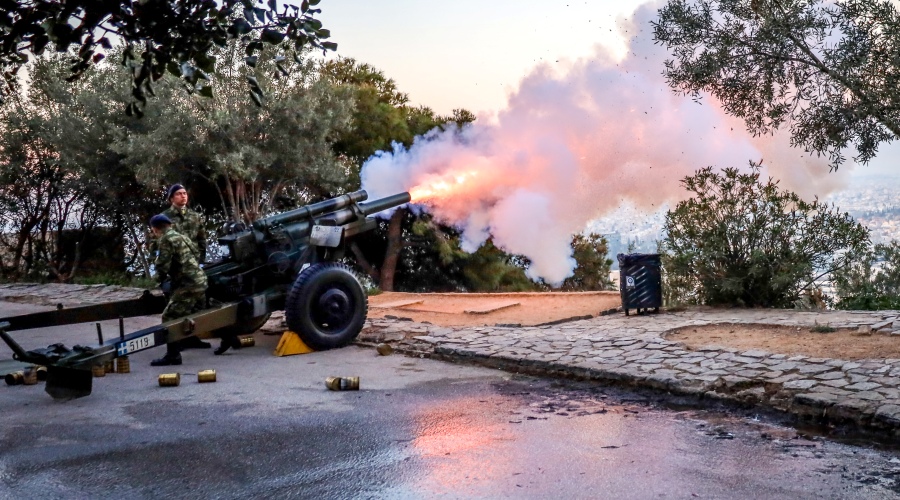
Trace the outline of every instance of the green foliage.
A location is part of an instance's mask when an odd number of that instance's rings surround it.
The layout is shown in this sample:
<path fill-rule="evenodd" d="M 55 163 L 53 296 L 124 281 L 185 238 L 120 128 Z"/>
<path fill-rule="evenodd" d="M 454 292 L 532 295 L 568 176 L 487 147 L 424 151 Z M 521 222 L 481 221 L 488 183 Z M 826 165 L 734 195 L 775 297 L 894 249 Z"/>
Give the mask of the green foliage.
<path fill-rule="evenodd" d="M 824 325 L 816 324 L 810 331 L 813 333 L 832 333 L 838 330 L 837 329 L 828 325 Z"/>
<path fill-rule="evenodd" d="M 410 215 L 406 223 L 408 229 L 404 233 L 404 239 L 407 243 L 398 270 L 397 289 L 413 291 L 509 292 L 534 290 L 540 287 L 525 276 L 525 261 L 521 258 L 508 254 L 495 246 L 490 240 L 473 253 L 462 251 L 459 230 L 439 224 L 427 213 L 420 216 Z"/>
<path fill-rule="evenodd" d="M 135 275 L 110 272 L 99 272 L 90 274 L 80 275 L 72 281 L 77 284 L 90 285 L 98 284 L 113 285 L 149 289 L 154 289 L 158 287 L 158 283 L 151 278 L 134 276 Z"/>
<path fill-rule="evenodd" d="M 408 102 L 408 96 L 398 91 L 395 82 L 378 69 L 350 58 L 340 58 L 322 63 L 320 70 L 323 76 L 334 84 L 353 90 L 355 97 L 352 125 L 340 135 L 334 147 L 335 151 L 350 158 L 359 165 L 377 150 L 389 150 L 392 142 L 409 142 L 412 138 L 405 119 L 404 108 Z"/>
<path fill-rule="evenodd" d="M 843 151 L 851 146 L 857 150 L 857 161 L 866 162 L 874 157 L 880 144 L 900 138 L 900 94 L 897 90 L 900 79 L 900 17 L 896 3 L 887 0 L 669 0 L 653 24 L 655 40 L 671 50 L 673 59 L 666 62 L 665 74 L 671 87 L 700 100 L 705 92 L 714 96 L 728 113 L 744 120 L 749 131 L 756 135 L 770 133 L 786 123 L 790 126 L 793 143 L 809 151 L 829 155 L 835 168 L 844 160 Z"/>
<path fill-rule="evenodd" d="M 893 241 L 888 244 L 877 244 L 872 248 L 868 248 L 853 257 L 851 265 L 834 272 L 833 281 L 837 290 L 838 301 L 836 307 L 840 309 L 865 310 L 900 309 L 900 242 Z"/>
<path fill-rule="evenodd" d="M 339 133 L 333 149 L 341 159 L 345 159 L 348 167 L 346 190 L 358 189 L 360 183 L 359 172 L 364 162 L 379 150 L 390 150 L 395 142 L 409 147 L 415 138 L 435 128 L 459 127 L 476 119 L 472 113 L 462 109 L 454 110 L 453 116 L 441 116 L 425 106 L 410 106 L 408 96 L 398 90 L 395 82 L 378 69 L 350 58 L 340 58 L 321 64 L 320 71 L 327 80 L 353 93 L 355 105 L 350 126 Z M 392 218 L 390 224 L 382 224 L 373 238 L 363 238 L 353 248 L 353 255 L 359 265 L 386 290 L 455 290 L 466 287 L 462 268 L 451 264 L 440 265 L 439 238 L 431 243 L 411 245 L 390 243 L 390 234 L 396 236 L 403 233 L 403 242 L 411 235 L 410 230 L 420 216 L 408 212 L 401 218 Z M 392 224 L 402 224 L 404 228 L 391 227 Z"/>
<path fill-rule="evenodd" d="M 0 241 L 8 250 L 9 260 L 0 263 L 4 271 L 12 276 L 37 274 L 61 281 L 70 280 L 77 273 L 82 248 L 89 246 L 99 225 L 124 227 L 131 208 L 142 205 L 146 192 L 136 181 L 132 172 L 122 167 L 120 156 L 110 148 L 119 131 L 114 116 L 124 118 L 118 109 L 111 111 L 109 104 L 113 92 L 104 73 L 95 73 L 71 85 L 62 80 L 69 70 L 64 56 L 50 54 L 33 61 L 30 85 L 0 110 L 4 126 L 0 133 L 0 216 L 8 223 Z M 62 244 L 64 231 L 67 239 L 74 235 L 78 244 L 74 253 L 65 252 Z M 103 93 L 94 93 L 89 89 L 101 89 Z"/>
<path fill-rule="evenodd" d="M 216 189 L 223 210 L 231 220 L 253 221 L 273 211 L 277 200 L 283 197 L 295 198 L 298 203 L 331 195 L 345 186 L 350 168 L 332 153 L 333 140 L 349 123 L 353 100 L 348 89 L 337 87 L 318 77 L 313 64 L 308 61 L 280 61 L 273 51 L 261 51 L 252 68 L 240 65 L 245 53 L 235 44 L 211 51 L 216 57 L 214 95 L 208 99 L 171 92 L 159 100 L 159 115 L 145 117 L 145 127 L 138 133 L 130 133 L 126 140 L 118 142 L 116 148 L 144 181 L 150 184 L 166 184 L 167 179 L 183 179 L 185 170 L 203 178 Z M 271 97 L 261 108 L 246 100 L 239 88 L 242 81 L 250 81 Z M 286 76 L 277 67 L 286 67 L 291 70 Z M 175 81 L 165 81 L 171 88 Z"/>
<path fill-rule="evenodd" d="M 477 292 L 519 292 L 536 290 L 538 286 L 525 275 L 525 267 L 517 256 L 513 256 L 498 248 L 494 245 L 492 240 L 488 240 L 473 253 L 463 257 L 462 272 L 468 291 Z"/>
<path fill-rule="evenodd" d="M 464 109 L 455 109 L 452 116 L 441 116 L 425 106 L 410 106 L 408 96 L 397 89 L 396 83 L 381 71 L 367 64 L 358 62 L 352 58 L 339 58 L 322 64 L 320 71 L 331 83 L 353 89 L 355 93 L 355 106 L 351 126 L 340 135 L 334 147 L 337 153 L 348 157 L 360 165 L 378 150 L 390 150 L 394 142 L 410 146 L 416 136 L 424 134 L 434 128 L 452 124 L 459 126 L 474 121 L 476 116 Z"/>
<path fill-rule="evenodd" d="M 511 292 L 545 290 L 551 288 L 543 283 L 535 283 L 524 274 L 530 262 L 524 256 L 512 255 L 495 246 L 490 239 L 472 254 L 462 250 L 459 230 L 437 223 L 428 213 L 420 216 L 410 216 L 404 238 L 408 242 L 398 275 L 398 289 L 417 291 Z M 612 261 L 607 258 L 607 242 L 603 236 L 593 233 L 586 235 L 574 235 L 572 242 L 576 267 L 573 274 L 557 289 L 565 291 L 609 290 L 612 286 L 609 276 Z"/>
<path fill-rule="evenodd" d="M 489 240 L 472 253 L 463 250 L 459 230 L 439 223 L 428 213 L 418 214 L 408 213 L 403 221 L 403 247 L 396 272 L 395 289 L 404 291 L 423 292 L 434 291 L 457 292 L 511 292 L 549 290 L 549 286 L 541 282 L 534 282 L 524 274 L 530 263 L 526 257 L 510 254 L 497 247 Z M 593 234 L 573 236 L 574 255 L 577 265 L 573 276 L 566 280 L 559 289 L 569 291 L 606 290 L 610 289 L 609 271 L 612 261 L 607 258 L 607 243 L 604 236 Z M 374 248 L 363 240 L 358 245 L 366 246 L 367 253 L 377 259 L 383 259 L 383 253 L 379 253 L 378 239 Z"/>
<path fill-rule="evenodd" d="M 608 258 L 608 243 L 604 236 L 594 233 L 586 235 L 579 234 L 574 236 L 572 241 L 573 253 L 576 264 L 573 275 L 565 280 L 559 290 L 568 291 L 595 291 L 612 289 L 613 284 L 609 277 L 612 260 Z"/>
<path fill-rule="evenodd" d="M 188 183 L 194 194 L 199 186 L 208 188 L 212 196 L 200 196 L 209 215 L 218 205 L 224 215 L 250 220 L 277 208 L 288 208 L 311 198 L 328 196 L 343 186 L 351 169 L 332 153 L 333 136 L 350 121 L 351 93 L 316 77 L 314 64 L 282 61 L 272 50 L 261 50 L 254 70 L 240 63 L 244 55 L 236 43 L 227 48 L 211 50 L 218 60 L 215 97 L 203 98 L 181 92 L 178 78 L 162 77 L 155 87 L 157 103 L 139 121 L 120 112 L 131 97 L 123 88 L 128 78 L 112 65 L 103 63 L 73 83 L 63 81 L 70 68 L 65 55 L 46 54 L 33 60 L 29 68 L 30 84 L 0 109 L 5 126 L 0 131 L 0 218 L 8 223 L 0 242 L 8 251 L 0 255 L 0 268 L 12 276 L 48 274 L 51 279 L 72 280 L 78 267 L 58 246 L 61 231 L 79 231 L 82 238 L 91 238 L 95 227 L 119 227 L 126 238 L 126 267 L 148 275 L 149 263 L 144 246 L 147 218 L 163 207 L 162 187 L 176 180 Z M 241 82 L 250 78 L 274 100 L 261 109 L 243 97 Z M 223 220 L 221 215 L 209 218 L 214 222 Z M 278 67 L 292 69 L 286 76 Z"/>
<path fill-rule="evenodd" d="M 324 41 L 331 35 L 313 15 L 321 13 L 314 7 L 320 0 L 306 0 L 299 6 L 284 3 L 278 13 L 276 0 L 266 2 L 249 0 L 159 0 L 134 2 L 124 0 L 79 2 L 51 0 L 5 1 L 0 9 L 0 65 L 6 85 L 0 95 L 8 95 L 17 88 L 16 74 L 32 55 L 40 56 L 49 44 L 60 52 L 71 52 L 66 80 L 74 81 L 113 52 L 113 44 L 121 40 L 127 48 L 121 55 L 121 62 L 132 81 L 131 100 L 126 108 L 128 114 L 141 115 L 148 96 L 155 96 L 154 83 L 168 73 L 181 79 L 189 91 L 210 97 L 209 75 L 216 65 L 215 49 L 238 43 L 247 63 L 251 67 L 253 59 L 266 45 L 276 47 L 282 60 L 291 58 L 308 46 L 333 51 L 337 44 Z M 250 83 L 251 97 L 257 102 L 263 94 Z"/>
<path fill-rule="evenodd" d="M 665 247 L 668 253 L 664 261 L 667 283 L 676 302 L 752 306 L 788 307 L 818 279 L 848 265 L 849 255 L 864 248 L 868 242 L 868 230 L 845 213 L 841 214 L 833 207 L 818 201 L 806 202 L 793 192 L 782 191 L 772 179 L 761 183 L 758 167 L 746 174 L 729 167 L 720 173 L 707 168 L 681 181 L 692 196 L 667 213 Z"/>

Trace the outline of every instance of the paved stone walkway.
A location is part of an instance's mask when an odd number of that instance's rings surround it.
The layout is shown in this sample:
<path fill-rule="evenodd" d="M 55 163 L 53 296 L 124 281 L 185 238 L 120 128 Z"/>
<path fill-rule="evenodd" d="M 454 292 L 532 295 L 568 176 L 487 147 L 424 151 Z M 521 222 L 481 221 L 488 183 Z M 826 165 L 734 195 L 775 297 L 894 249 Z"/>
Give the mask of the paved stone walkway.
<path fill-rule="evenodd" d="M 574 377 L 667 391 L 678 394 L 764 406 L 820 422 L 843 424 L 847 423 L 900 436 L 900 359 L 841 360 L 711 346 L 689 351 L 681 343 L 665 340 L 664 333 L 679 328 L 720 323 L 781 325 L 807 327 L 819 324 L 890 334 L 900 334 L 900 312 L 753 310 L 734 309 L 693 311 L 640 316 L 608 315 L 546 327 L 494 327 L 450 328 L 395 319 L 368 320 L 359 340 L 361 344 L 387 342 L 403 353 L 460 361 L 545 376 Z M 58 285 L 0 284 L 0 299 L 46 305 L 62 304 L 69 306 L 139 297 L 142 289 L 100 285 Z M 275 314 L 266 327 L 279 330 L 282 314 Z"/>
<path fill-rule="evenodd" d="M 470 362 L 508 370 L 543 375 L 583 378 L 666 391 L 679 394 L 764 406 L 823 423 L 854 424 L 863 428 L 900 435 L 900 359 L 839 360 L 719 347 L 688 350 L 680 343 L 666 340 L 663 333 L 678 328 L 719 323 L 783 325 L 809 327 L 817 323 L 835 327 L 895 332 L 900 325 L 897 311 L 860 312 L 856 311 L 807 312 L 784 310 L 705 310 L 642 316 L 610 315 L 548 327 L 498 327 L 450 328 L 393 320 L 371 320 L 359 339 L 363 342 L 390 342 L 401 352 Z"/>
<path fill-rule="evenodd" d="M 39 305 L 53 305 L 62 304 L 67 307 L 138 298 L 143 294 L 143 289 L 109 285 L 32 284 L 28 283 L 13 283 L 11 284 L 0 284 L 0 300 Z"/>

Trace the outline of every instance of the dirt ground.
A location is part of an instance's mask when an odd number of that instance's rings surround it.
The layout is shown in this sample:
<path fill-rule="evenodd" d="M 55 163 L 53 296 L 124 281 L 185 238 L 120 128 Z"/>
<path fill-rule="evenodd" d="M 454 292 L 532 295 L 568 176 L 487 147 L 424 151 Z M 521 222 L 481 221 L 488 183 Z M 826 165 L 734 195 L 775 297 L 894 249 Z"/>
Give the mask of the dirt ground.
<path fill-rule="evenodd" d="M 376 318 L 391 316 L 446 326 L 478 326 L 515 325 L 530 326 L 563 321 L 578 318 L 598 316 L 602 312 L 619 307 L 621 302 L 619 292 L 537 293 L 522 293 L 422 294 L 391 292 L 385 292 L 369 298 L 369 317 Z"/>
<path fill-rule="evenodd" d="M 811 331 L 810 327 L 801 328 L 784 326 L 760 325 L 717 324 L 679 329 L 667 334 L 669 340 L 684 342 L 691 349 L 713 345 L 743 349 L 761 349 L 775 353 L 816 357 L 848 359 L 885 358 L 900 358 L 900 337 L 875 333 L 871 335 L 859 335 L 855 329 L 841 329 L 828 333 L 818 333 Z"/>
<path fill-rule="evenodd" d="M 530 326 L 544 324 L 562 323 L 570 320 L 596 316 L 620 307 L 621 301 L 619 292 L 458 294 L 420 294 L 393 292 L 386 292 L 369 298 L 369 318 L 395 317 L 445 326 L 479 326 L 512 325 Z M 684 342 L 690 350 L 706 346 L 717 346 L 741 349 L 762 349 L 773 353 L 847 359 L 884 358 L 900 358 L 900 338 L 879 334 L 859 336 L 856 330 L 839 330 L 829 333 L 814 333 L 810 327 L 802 328 L 767 325 L 720 324 L 680 329 L 666 334 L 667 339 Z"/>

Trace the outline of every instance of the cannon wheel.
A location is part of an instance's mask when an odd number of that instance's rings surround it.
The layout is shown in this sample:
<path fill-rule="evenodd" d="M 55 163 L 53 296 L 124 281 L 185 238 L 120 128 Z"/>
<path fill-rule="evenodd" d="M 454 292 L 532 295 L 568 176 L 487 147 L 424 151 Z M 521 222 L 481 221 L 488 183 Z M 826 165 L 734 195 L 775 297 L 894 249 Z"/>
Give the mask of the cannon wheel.
<path fill-rule="evenodd" d="M 223 337 L 235 335 L 239 336 L 252 334 L 261 328 L 267 322 L 271 315 L 271 312 L 258 317 L 238 320 L 236 324 L 218 329 L 213 332 L 215 337 Z"/>
<path fill-rule="evenodd" d="M 338 263 L 317 263 L 303 270 L 296 279 L 287 297 L 285 308 L 287 327 L 298 334 L 305 344 L 316 350 L 325 350 L 345 346 L 357 337 L 362 328 L 367 316 L 367 294 L 351 269 L 345 265 Z"/>

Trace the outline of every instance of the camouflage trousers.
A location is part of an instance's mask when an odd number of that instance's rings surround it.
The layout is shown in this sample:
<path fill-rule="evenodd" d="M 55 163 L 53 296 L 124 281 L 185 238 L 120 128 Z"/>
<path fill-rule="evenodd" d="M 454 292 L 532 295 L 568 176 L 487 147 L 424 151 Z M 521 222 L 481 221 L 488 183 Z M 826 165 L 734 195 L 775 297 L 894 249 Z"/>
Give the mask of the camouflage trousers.
<path fill-rule="evenodd" d="M 162 321 L 165 322 L 187 316 L 204 308 L 206 304 L 205 288 L 197 287 L 177 289 L 173 291 L 168 303 L 162 314 Z"/>

